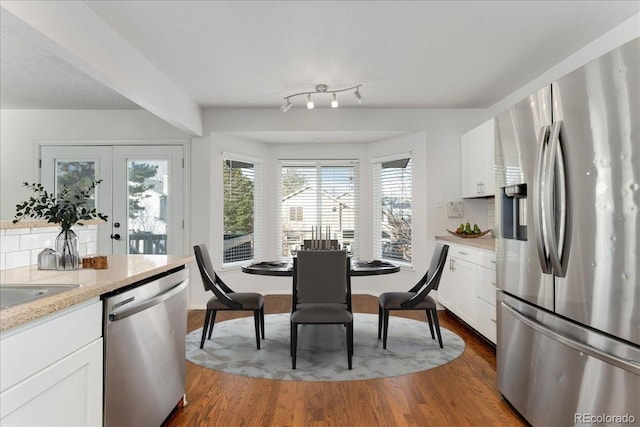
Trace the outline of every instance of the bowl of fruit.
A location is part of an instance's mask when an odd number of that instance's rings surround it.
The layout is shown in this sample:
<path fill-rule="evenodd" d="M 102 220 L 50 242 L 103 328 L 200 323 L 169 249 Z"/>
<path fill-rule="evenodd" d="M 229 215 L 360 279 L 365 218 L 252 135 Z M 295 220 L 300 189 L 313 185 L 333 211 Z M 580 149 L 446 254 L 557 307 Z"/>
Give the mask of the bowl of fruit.
<path fill-rule="evenodd" d="M 477 224 L 472 225 L 468 222 L 465 224 L 461 223 L 455 231 L 447 230 L 452 235 L 464 238 L 477 238 L 485 235 L 492 230 L 481 231 Z"/>

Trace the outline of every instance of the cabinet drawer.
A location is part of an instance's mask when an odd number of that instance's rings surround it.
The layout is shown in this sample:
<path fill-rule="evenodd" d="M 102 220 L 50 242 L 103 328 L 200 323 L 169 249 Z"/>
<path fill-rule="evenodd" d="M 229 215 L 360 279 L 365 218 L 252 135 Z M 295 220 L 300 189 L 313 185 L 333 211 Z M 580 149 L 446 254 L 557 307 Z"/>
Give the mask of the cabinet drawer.
<path fill-rule="evenodd" d="M 482 250 L 477 251 L 477 264 L 490 269 L 496 270 L 496 253 Z"/>
<path fill-rule="evenodd" d="M 475 327 L 478 332 L 495 344 L 497 336 L 496 309 L 495 307 L 485 303 L 482 301 L 478 301 L 476 312 L 477 318 Z"/>
<path fill-rule="evenodd" d="M 468 247 L 451 245 L 448 253 L 449 257 L 453 257 L 476 264 L 476 250 Z"/>
<path fill-rule="evenodd" d="M 479 299 L 493 306 L 496 304 L 496 271 L 482 267 L 477 267 L 476 288 L 476 294 Z"/>

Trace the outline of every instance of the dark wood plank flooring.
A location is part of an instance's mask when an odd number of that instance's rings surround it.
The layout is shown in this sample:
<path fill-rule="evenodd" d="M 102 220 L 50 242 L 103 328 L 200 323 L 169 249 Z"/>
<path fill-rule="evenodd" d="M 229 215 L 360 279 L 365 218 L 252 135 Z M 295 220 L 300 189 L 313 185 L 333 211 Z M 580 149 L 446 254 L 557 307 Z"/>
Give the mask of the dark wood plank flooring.
<path fill-rule="evenodd" d="M 462 336 L 466 344 L 464 354 L 452 362 L 437 368 L 409 375 L 383 379 L 339 382 L 299 382 L 255 379 L 221 373 L 187 362 L 187 406 L 176 409 L 170 418 L 165 422 L 166 426 L 306 426 L 386 426 L 526 426 L 527 424 L 500 395 L 496 385 L 496 370 L 495 349 L 450 313 L 439 311 L 440 325 Z M 290 295 L 267 295 L 265 301 L 265 314 L 289 312 Z M 377 313 L 377 298 L 365 295 L 353 295 L 354 312 Z M 188 331 L 201 328 L 204 320 L 204 310 L 193 310 L 188 314 Z M 393 314 L 426 321 L 425 314 L 420 312 L 396 312 Z M 241 316 L 244 313 L 219 313 L 217 322 Z"/>

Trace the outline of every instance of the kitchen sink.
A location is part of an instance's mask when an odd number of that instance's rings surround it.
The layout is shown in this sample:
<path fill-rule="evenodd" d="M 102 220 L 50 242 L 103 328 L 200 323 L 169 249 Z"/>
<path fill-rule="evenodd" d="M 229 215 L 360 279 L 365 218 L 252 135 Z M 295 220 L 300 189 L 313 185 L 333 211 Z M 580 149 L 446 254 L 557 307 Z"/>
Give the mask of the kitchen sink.
<path fill-rule="evenodd" d="M 76 284 L 44 284 L 40 285 L 12 284 L 2 284 L 0 287 L 0 309 L 4 309 L 25 303 L 30 302 L 49 296 L 53 295 L 72 289 L 80 287 Z"/>

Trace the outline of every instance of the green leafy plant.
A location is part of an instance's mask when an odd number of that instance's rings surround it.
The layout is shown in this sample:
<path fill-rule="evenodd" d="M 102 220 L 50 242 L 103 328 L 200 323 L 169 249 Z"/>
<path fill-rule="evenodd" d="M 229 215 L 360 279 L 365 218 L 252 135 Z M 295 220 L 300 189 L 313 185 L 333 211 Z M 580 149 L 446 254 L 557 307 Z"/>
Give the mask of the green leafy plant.
<path fill-rule="evenodd" d="M 92 193 L 96 187 L 103 180 L 96 180 L 91 183 L 87 189 L 74 188 L 64 185 L 56 197 L 54 193 L 47 192 L 42 184 L 24 182 L 23 185 L 33 191 L 36 194 L 23 202 L 16 205 L 16 213 L 13 222 L 14 224 L 26 218 L 47 220 L 48 223 L 52 223 L 59 224 L 62 230 L 68 230 L 76 224 L 83 225 L 82 220 L 100 219 L 106 221 L 108 217 L 95 209 L 97 208 L 88 208 L 88 203 L 91 199 Z"/>

